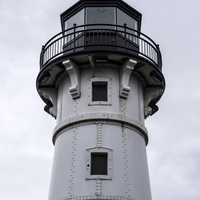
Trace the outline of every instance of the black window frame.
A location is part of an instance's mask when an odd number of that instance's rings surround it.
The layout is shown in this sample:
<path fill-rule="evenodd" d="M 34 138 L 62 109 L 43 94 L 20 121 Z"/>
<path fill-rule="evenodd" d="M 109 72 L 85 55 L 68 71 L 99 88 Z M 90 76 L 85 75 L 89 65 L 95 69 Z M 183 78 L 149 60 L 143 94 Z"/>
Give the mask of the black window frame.
<path fill-rule="evenodd" d="M 106 152 L 91 152 L 90 157 L 91 155 L 90 162 L 91 162 L 90 165 L 90 175 L 100 175 L 107 176 L 108 174 L 108 153 Z"/>
<path fill-rule="evenodd" d="M 100 81 L 100 80 L 98 81 L 92 81 L 92 92 L 91 90 L 92 94 L 91 94 L 92 96 L 92 102 L 108 102 L 108 81 L 103 81 L 105 80 Z M 99 90 L 99 94 L 98 92 Z"/>

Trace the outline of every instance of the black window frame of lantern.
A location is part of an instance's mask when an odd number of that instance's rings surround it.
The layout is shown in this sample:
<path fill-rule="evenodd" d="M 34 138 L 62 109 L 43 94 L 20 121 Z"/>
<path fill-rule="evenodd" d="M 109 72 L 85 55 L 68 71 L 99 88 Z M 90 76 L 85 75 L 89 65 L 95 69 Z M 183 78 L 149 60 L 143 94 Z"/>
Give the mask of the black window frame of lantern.
<path fill-rule="evenodd" d="M 115 25 L 125 25 L 123 24 L 119 24 L 118 21 L 119 16 L 117 15 L 121 12 L 123 13 L 137 22 L 137 28 L 136 30 L 140 32 L 141 26 L 141 22 L 142 16 L 139 12 L 132 8 L 132 11 L 128 10 L 126 7 L 126 6 L 119 7 L 119 6 L 115 4 L 114 3 L 112 7 L 112 4 L 107 5 L 106 2 L 104 5 L 102 4 L 95 3 L 91 5 L 86 3 L 85 6 L 80 7 L 76 9 L 75 8 L 71 10 L 70 9 L 66 10 L 62 15 L 61 13 L 61 22 L 62 30 L 65 31 L 65 26 L 68 20 L 69 20 L 76 15 L 82 12 L 83 10 L 84 14 L 84 23 L 82 24 L 76 23 L 77 27 L 79 25 L 86 25 L 88 24 L 86 18 L 87 20 L 87 9 L 92 8 L 109 8 L 113 7 L 115 11 L 114 13 L 115 17 L 115 22 L 109 24 Z M 71 27 L 67 27 L 67 29 L 70 28 L 74 27 L 73 26 Z M 135 26 L 133 26 L 129 28 L 133 28 Z M 74 8 L 76 5 L 75 3 Z M 110 23 L 106 23 L 108 24 Z"/>
<path fill-rule="evenodd" d="M 141 21 L 142 15 L 137 11 L 129 6 L 132 9 L 127 9 L 127 4 L 125 7 L 124 5 L 124 1 L 120 6 L 122 7 L 120 7 L 114 3 L 113 4 L 109 3 L 109 4 L 105 3 L 103 4 L 98 2 L 93 1 L 93 4 L 91 4 L 86 1 L 85 6 L 82 6 L 78 7 L 70 12 L 70 8 L 62 14 L 61 15 L 61 22 L 62 30 L 64 34 L 69 33 L 67 34 L 71 33 L 70 36 L 64 38 L 64 46 L 68 46 L 70 43 L 70 48 L 71 46 L 71 41 L 72 43 L 74 39 L 74 35 L 73 32 L 76 28 L 76 31 L 80 32 L 84 30 L 93 29 L 98 29 L 96 30 L 105 29 L 111 30 L 112 29 L 122 31 L 127 30 L 128 33 L 130 29 L 126 29 L 126 27 L 133 29 L 137 30 L 136 31 L 135 33 L 136 37 L 131 36 L 131 34 L 124 35 L 124 33 L 120 33 L 128 39 L 132 40 L 134 37 L 134 43 L 139 46 L 138 37 L 138 32 L 140 32 L 141 26 Z M 93 9 L 96 8 L 113 8 L 114 10 L 114 16 L 113 23 L 108 21 L 105 26 L 101 25 L 93 26 L 96 24 L 106 24 L 104 23 L 100 23 L 100 20 L 98 23 L 92 24 L 87 22 L 87 18 L 88 12 L 89 9 Z M 70 27 L 66 27 L 67 21 L 71 20 L 72 18 L 81 13 L 82 11 L 83 13 L 83 20 L 80 24 L 79 20 L 70 23 Z M 120 15 L 124 17 L 124 22 L 120 22 Z M 81 33 L 76 33 L 75 36 L 76 37 Z M 132 25 L 130 22 L 132 18 Z M 118 26 L 125 26 L 123 27 L 116 27 Z M 67 31 L 66 30 L 70 29 L 70 31 L 65 32 Z M 132 31 L 132 29 L 130 33 L 134 33 Z M 76 7 L 76 4 L 73 6 Z M 128 24 L 125 22 L 129 22 Z M 74 25 L 74 29 L 72 29 L 73 27 Z M 86 26 L 81 26 L 84 25 Z M 76 41 L 79 42 L 81 41 Z"/>
<path fill-rule="evenodd" d="M 79 11 L 66 20 L 64 22 L 64 27 L 63 25 L 64 29 L 65 30 L 72 28 L 74 25 L 79 26 L 86 24 L 85 23 L 85 8 L 80 10 Z M 71 20 L 73 21 L 72 19 L 77 17 L 78 19 L 79 17 L 76 16 L 83 14 L 83 22 L 82 23 L 78 23 L 79 21 L 78 20 L 74 20 L 75 21 L 71 23 L 70 22 L 71 26 L 68 26 L 67 23 L 68 22 Z"/>
<path fill-rule="evenodd" d="M 96 7 L 89 7 L 85 8 L 85 20 L 84 24 L 88 25 L 89 24 L 94 24 L 92 25 L 99 24 L 109 24 L 113 25 L 117 24 L 116 18 L 117 20 L 116 13 L 116 8 L 114 7 L 102 7 L 98 6 Z M 95 12 L 95 8 L 97 10 L 102 10 L 106 9 L 105 12 L 107 11 L 112 12 L 113 16 L 112 16 L 113 18 L 108 19 L 104 16 L 102 19 L 104 20 L 102 22 L 100 19 L 100 15 L 99 17 L 97 12 L 96 12 L 97 14 L 95 18 L 99 20 L 100 21 L 97 21 L 93 23 L 90 22 L 89 19 L 90 18 L 92 17 L 89 15 L 92 15 L 90 12 L 94 9 Z M 114 27 L 115 26 L 110 26 L 110 27 L 106 25 L 107 26 L 101 26 L 97 25 L 99 26 L 92 26 L 91 28 L 93 29 L 97 28 L 98 29 L 108 29 L 106 28 L 113 29 Z M 87 27 L 87 29 L 91 29 L 89 28 L 91 27 Z M 105 21 L 104 23 L 105 19 L 106 18 L 106 23 Z M 111 16 L 110 14 L 109 16 Z"/>

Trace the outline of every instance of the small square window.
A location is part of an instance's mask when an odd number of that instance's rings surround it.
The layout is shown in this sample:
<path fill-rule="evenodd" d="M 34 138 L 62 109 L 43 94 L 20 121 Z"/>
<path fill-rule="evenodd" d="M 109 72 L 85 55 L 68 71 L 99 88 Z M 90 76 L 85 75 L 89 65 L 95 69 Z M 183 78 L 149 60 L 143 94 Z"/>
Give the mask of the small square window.
<path fill-rule="evenodd" d="M 88 106 L 111 106 L 112 104 L 112 80 L 111 78 L 97 77 L 92 77 L 88 82 L 88 90 L 89 88 L 88 97 Z"/>
<path fill-rule="evenodd" d="M 104 101 L 104 102 L 108 101 L 108 85 L 107 81 L 96 81 L 92 82 L 92 99 L 93 103 L 95 101 Z"/>
<path fill-rule="evenodd" d="M 101 179 L 104 180 L 111 180 L 112 178 L 112 165 L 113 155 L 112 149 L 107 148 L 103 147 L 93 147 L 95 148 L 91 148 L 87 149 L 86 166 L 86 179 L 89 180 Z"/>
<path fill-rule="evenodd" d="M 91 175 L 107 175 L 108 173 L 108 156 L 106 152 L 105 153 L 99 152 L 94 152 L 92 153 L 91 154 Z"/>

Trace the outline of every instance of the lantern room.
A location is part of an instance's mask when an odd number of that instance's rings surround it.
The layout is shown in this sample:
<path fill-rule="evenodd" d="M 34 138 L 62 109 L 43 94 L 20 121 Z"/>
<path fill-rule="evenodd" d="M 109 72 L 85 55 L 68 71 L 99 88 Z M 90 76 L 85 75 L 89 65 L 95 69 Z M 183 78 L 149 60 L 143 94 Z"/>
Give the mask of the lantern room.
<path fill-rule="evenodd" d="M 68 29 L 73 27 L 75 25 L 77 26 L 93 24 L 106 24 L 124 26 L 125 23 L 129 28 L 139 31 L 140 31 L 141 27 L 141 21 L 142 15 L 136 10 L 124 2 L 115 0 L 116 1 L 102 0 L 101 1 L 95 0 L 81 0 L 73 6 L 61 14 L 61 20 L 62 30 L 64 31 Z"/>

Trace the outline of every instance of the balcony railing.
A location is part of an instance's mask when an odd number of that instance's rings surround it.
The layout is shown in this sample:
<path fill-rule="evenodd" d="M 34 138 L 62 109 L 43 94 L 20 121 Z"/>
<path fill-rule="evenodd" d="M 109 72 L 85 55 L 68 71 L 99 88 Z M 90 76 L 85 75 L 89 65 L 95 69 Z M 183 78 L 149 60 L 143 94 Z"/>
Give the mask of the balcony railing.
<path fill-rule="evenodd" d="M 48 65 L 56 60 L 62 59 L 66 56 L 69 56 L 73 54 L 79 53 L 99 51 L 110 51 L 116 53 L 128 54 L 138 58 L 143 59 L 149 62 L 161 70 L 162 66 L 162 60 L 160 51 L 159 47 L 151 38 L 144 34 L 140 32 L 130 28 L 125 25 L 124 26 L 105 24 L 90 24 L 88 25 L 76 26 L 59 33 L 50 39 L 42 48 L 40 59 L 40 67 L 41 69 Z"/>

